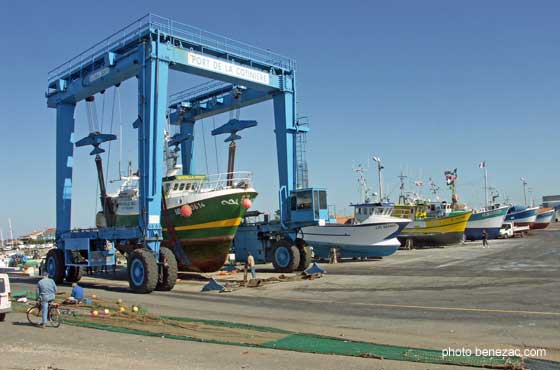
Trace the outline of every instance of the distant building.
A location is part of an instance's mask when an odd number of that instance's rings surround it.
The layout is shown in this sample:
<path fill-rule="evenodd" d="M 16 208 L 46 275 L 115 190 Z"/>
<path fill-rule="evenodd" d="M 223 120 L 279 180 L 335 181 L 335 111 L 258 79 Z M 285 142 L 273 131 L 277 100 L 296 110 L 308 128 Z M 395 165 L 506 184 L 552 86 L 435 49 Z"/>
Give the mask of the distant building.
<path fill-rule="evenodd" d="M 557 222 L 560 221 L 560 195 L 551 195 L 547 196 L 543 196 L 543 207 L 546 207 L 555 208 L 556 210 L 555 220 L 553 220 Z"/>
<path fill-rule="evenodd" d="M 41 242 L 52 241 L 55 239 L 55 235 L 56 229 L 52 228 L 45 229 L 47 230 L 34 231 L 28 235 L 24 235 L 19 238 L 22 242 L 27 243 Z"/>
<path fill-rule="evenodd" d="M 43 231 L 42 239 L 46 241 L 50 241 L 55 240 L 55 236 L 56 230 L 55 228 L 49 228 Z"/>

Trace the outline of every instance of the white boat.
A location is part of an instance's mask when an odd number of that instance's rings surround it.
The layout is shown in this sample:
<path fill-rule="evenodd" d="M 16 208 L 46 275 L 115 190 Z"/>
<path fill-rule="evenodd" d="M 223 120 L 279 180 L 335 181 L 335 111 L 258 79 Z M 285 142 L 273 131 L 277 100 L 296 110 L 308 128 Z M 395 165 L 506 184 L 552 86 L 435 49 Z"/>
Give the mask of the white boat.
<path fill-rule="evenodd" d="M 306 242 L 313 246 L 316 258 L 328 258 L 331 248 L 337 248 L 341 258 L 356 257 L 382 257 L 392 255 L 400 246 L 397 240 L 393 240 L 412 220 L 393 217 L 391 215 L 393 207 L 387 204 L 383 205 L 370 203 L 352 205 L 355 209 L 354 223 L 345 224 L 327 223 L 322 225 L 306 227 L 302 229 Z"/>

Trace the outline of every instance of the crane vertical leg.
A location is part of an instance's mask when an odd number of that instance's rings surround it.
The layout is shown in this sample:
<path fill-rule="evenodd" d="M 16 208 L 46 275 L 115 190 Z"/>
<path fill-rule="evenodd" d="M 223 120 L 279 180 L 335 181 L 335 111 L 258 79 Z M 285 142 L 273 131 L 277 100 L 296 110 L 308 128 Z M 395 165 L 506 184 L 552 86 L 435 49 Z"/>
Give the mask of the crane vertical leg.
<path fill-rule="evenodd" d="M 284 220 L 290 220 L 289 212 L 290 206 L 289 201 L 290 191 L 295 189 L 295 147 L 294 143 L 295 133 L 295 94 L 288 92 L 273 96 L 275 123 L 275 129 L 277 152 L 280 190 L 280 202 L 281 212 Z"/>
<path fill-rule="evenodd" d="M 164 132 L 166 121 L 168 78 L 169 66 L 167 62 L 153 58 L 149 58 L 144 61 L 139 77 L 139 112 L 140 120 L 138 136 L 139 143 L 139 188 L 140 192 L 139 209 L 139 225 L 145 234 L 146 246 L 158 257 L 160 244 L 158 239 L 162 237 L 162 229 L 160 221 L 161 209 L 161 193 L 162 185 Z"/>
<path fill-rule="evenodd" d="M 57 240 L 61 233 L 70 230 L 71 226 L 72 183 L 73 165 L 73 152 L 74 146 L 73 141 L 73 135 L 75 123 L 74 118 L 75 104 L 70 104 L 62 103 L 57 105 L 57 124 L 56 133 L 57 137 L 56 168 L 56 222 Z"/>
<path fill-rule="evenodd" d="M 194 127 L 195 121 L 183 121 L 180 125 L 180 134 L 191 134 L 191 139 L 181 142 L 181 148 L 182 172 L 185 175 L 189 175 L 193 174 L 195 170 L 194 155 Z"/>

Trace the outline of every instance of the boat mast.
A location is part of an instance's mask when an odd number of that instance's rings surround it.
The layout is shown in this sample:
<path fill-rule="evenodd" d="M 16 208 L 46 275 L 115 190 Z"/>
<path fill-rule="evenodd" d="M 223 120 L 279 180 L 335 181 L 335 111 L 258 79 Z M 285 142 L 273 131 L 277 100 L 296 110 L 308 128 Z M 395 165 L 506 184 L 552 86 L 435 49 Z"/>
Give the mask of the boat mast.
<path fill-rule="evenodd" d="M 406 203 L 405 192 L 405 179 L 408 177 L 404 175 L 402 171 L 401 170 L 401 174 L 397 177 L 400 179 L 400 187 L 399 204 L 404 204 Z"/>
<path fill-rule="evenodd" d="M 10 239 L 11 245 L 12 247 L 14 243 L 13 232 L 11 220 L 11 218 L 8 218 L 9 223 Z"/>
<path fill-rule="evenodd" d="M 4 242 L 3 231 L 0 227 L 0 246 L 4 247 L 2 246 L 4 246 Z"/>
<path fill-rule="evenodd" d="M 354 169 L 358 176 L 358 182 L 360 186 L 363 193 L 363 202 L 365 203 L 369 203 L 369 195 L 368 197 L 369 189 L 367 183 L 367 181 L 364 175 L 365 169 L 361 166 L 363 165 L 358 165 L 358 167 Z"/>
<path fill-rule="evenodd" d="M 526 179 L 523 177 L 520 178 L 520 179 L 523 185 L 524 198 L 524 202 L 525 206 L 528 206 L 527 199 L 526 189 L 527 183 Z"/>
<path fill-rule="evenodd" d="M 373 156 L 373 158 L 372 158 L 377 164 L 378 179 L 379 185 L 378 183 L 379 189 L 379 202 L 382 203 L 383 199 L 382 177 L 381 170 L 384 169 L 384 168 L 382 164 L 381 159 L 380 157 Z"/>
<path fill-rule="evenodd" d="M 481 168 L 483 168 L 484 172 L 484 185 L 485 203 L 485 207 L 489 207 L 488 196 L 487 175 L 487 169 L 486 162 L 484 161 L 479 164 L 480 169 Z"/>

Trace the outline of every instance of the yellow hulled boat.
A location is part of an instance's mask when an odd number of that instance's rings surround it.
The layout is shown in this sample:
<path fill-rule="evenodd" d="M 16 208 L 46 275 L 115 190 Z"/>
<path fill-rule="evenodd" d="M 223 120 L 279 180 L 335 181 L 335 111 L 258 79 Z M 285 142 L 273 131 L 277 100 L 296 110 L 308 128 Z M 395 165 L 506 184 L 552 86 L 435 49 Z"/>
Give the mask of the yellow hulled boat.
<path fill-rule="evenodd" d="M 393 216 L 412 219 L 413 221 L 403 230 L 398 238 L 405 245 L 410 248 L 414 245 L 419 246 L 438 246 L 458 243 L 463 240 L 463 235 L 472 211 L 452 210 L 452 205 L 445 202 L 440 202 L 436 203 L 423 203 L 395 205 Z"/>

